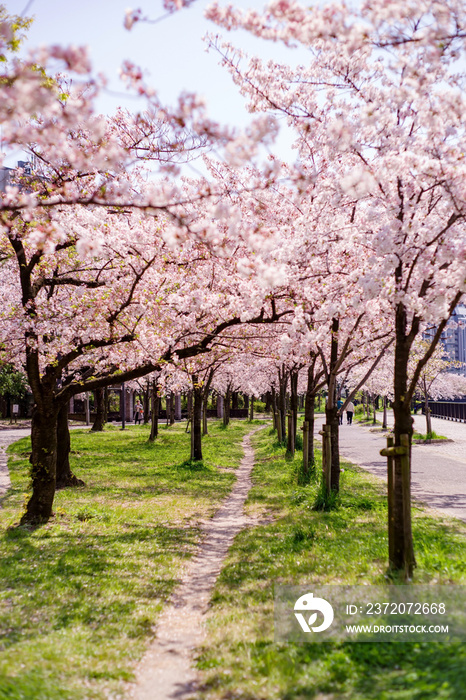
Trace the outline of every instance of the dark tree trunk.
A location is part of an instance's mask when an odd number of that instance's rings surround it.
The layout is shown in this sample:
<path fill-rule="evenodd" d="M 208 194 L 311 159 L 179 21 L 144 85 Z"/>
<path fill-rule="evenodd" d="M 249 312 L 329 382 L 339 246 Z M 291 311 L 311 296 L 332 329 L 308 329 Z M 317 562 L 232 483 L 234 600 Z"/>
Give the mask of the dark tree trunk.
<path fill-rule="evenodd" d="M 279 395 L 278 399 L 279 403 L 278 407 L 280 412 L 281 424 L 281 430 L 282 440 L 285 440 L 286 436 L 286 398 L 288 378 L 288 374 L 283 365 L 281 373 L 279 369 Z"/>
<path fill-rule="evenodd" d="M 272 399 L 271 392 L 267 391 L 265 395 L 265 412 L 269 414 L 272 410 Z"/>
<path fill-rule="evenodd" d="M 298 379 L 299 374 L 297 370 L 290 373 L 290 407 L 293 418 L 292 424 L 293 426 L 293 434 L 292 439 L 295 446 L 296 444 L 297 425 L 298 411 L 298 397 L 297 393 Z"/>
<path fill-rule="evenodd" d="M 427 383 L 424 375 L 423 379 L 424 397 L 424 403 L 426 422 L 426 437 L 430 436 L 432 432 L 432 427 L 431 414 L 429 402 Z"/>
<path fill-rule="evenodd" d="M 330 486 L 332 490 L 338 493 L 340 485 L 340 471 L 339 448 L 339 424 L 338 409 L 336 405 L 331 407 L 327 406 L 326 411 L 326 423 L 331 429 L 331 473 Z"/>
<path fill-rule="evenodd" d="M 251 395 L 250 399 L 249 400 L 249 419 L 251 422 L 254 418 L 254 395 Z"/>
<path fill-rule="evenodd" d="M 238 404 L 239 396 L 238 392 L 232 392 L 231 396 L 232 408 L 233 410 L 237 410 L 239 406 Z"/>
<path fill-rule="evenodd" d="M 336 368 L 338 360 L 338 342 L 339 322 L 339 318 L 333 318 L 332 323 L 331 352 L 329 369 L 330 371 L 326 411 L 326 424 L 331 428 L 331 469 L 330 488 L 334 491 L 338 493 L 340 484 L 339 434 L 339 422 L 338 409 L 336 399 Z"/>
<path fill-rule="evenodd" d="M 231 391 L 229 387 L 224 398 L 224 405 L 223 422 L 224 426 L 228 426 L 230 421 L 230 405 Z"/>
<path fill-rule="evenodd" d="M 170 395 L 170 425 L 174 425 L 175 421 L 175 396 L 173 392 Z"/>
<path fill-rule="evenodd" d="M 57 452 L 56 475 L 56 490 L 68 487 L 74 487 L 85 486 L 85 482 L 76 477 L 71 471 L 69 459 L 71 444 L 68 420 L 68 402 L 60 408 L 57 418 Z"/>
<path fill-rule="evenodd" d="M 208 399 L 208 395 L 203 397 L 202 406 L 202 435 L 204 436 L 208 434 L 207 413 Z"/>
<path fill-rule="evenodd" d="M 277 401 L 276 392 L 274 387 L 272 387 L 271 393 L 272 397 L 272 401 L 271 402 L 272 406 L 273 418 L 273 427 L 277 432 L 278 433 L 278 416 Z"/>
<path fill-rule="evenodd" d="M 108 387 L 104 387 L 104 394 L 103 421 L 104 425 L 108 422 L 109 400 L 109 394 Z"/>
<path fill-rule="evenodd" d="M 313 372 L 314 365 L 311 365 L 308 370 L 308 382 L 305 400 L 305 415 L 304 420 L 309 424 L 308 439 L 308 450 L 310 471 L 312 471 L 315 464 L 314 445 L 315 410 L 315 386 Z"/>
<path fill-rule="evenodd" d="M 143 420 L 145 425 L 149 424 L 150 406 L 150 384 L 149 380 L 146 384 L 146 387 L 144 391 L 144 409 L 143 413 L 144 417 Z"/>
<path fill-rule="evenodd" d="M 30 458 L 31 466 L 32 494 L 26 506 L 26 511 L 21 519 L 21 524 L 39 524 L 47 521 L 53 514 L 52 509 L 56 486 L 57 440 L 57 420 L 58 410 L 53 400 L 53 396 L 47 397 L 42 396 L 41 410 L 34 406 L 32 418 L 31 437 L 32 450 Z"/>
<path fill-rule="evenodd" d="M 105 419 L 104 415 L 105 413 L 105 409 L 104 392 L 103 388 L 98 388 L 94 390 L 95 404 L 96 416 L 91 431 L 104 431 Z M 57 476 L 58 474 L 58 464 L 57 466 Z M 58 481 L 57 484 L 58 487 Z"/>
<path fill-rule="evenodd" d="M 191 461 L 202 461 L 203 458 L 202 453 L 202 388 L 198 383 L 198 379 L 197 375 L 192 375 L 193 389 L 193 395 L 194 399 L 193 404 L 193 414 L 191 430 L 193 431 L 193 434 L 191 442 Z"/>
<path fill-rule="evenodd" d="M 151 393 L 152 406 L 151 425 L 151 429 L 149 437 L 149 442 L 154 442 L 158 435 L 158 428 L 159 406 L 159 398 L 157 382 L 153 379 Z"/>
<path fill-rule="evenodd" d="M 394 545 L 392 567 L 397 570 L 404 570 L 406 575 L 410 578 L 415 564 L 412 534 L 410 480 L 411 447 L 413 428 L 413 422 L 410 411 L 410 397 L 408 397 L 408 362 L 413 339 L 407 335 L 407 319 L 405 307 L 400 303 L 396 310 L 396 329 L 395 352 L 394 381 L 394 431 L 395 447 L 402 446 L 401 435 L 409 435 L 409 452 L 407 460 L 397 454 L 394 458 Z"/>

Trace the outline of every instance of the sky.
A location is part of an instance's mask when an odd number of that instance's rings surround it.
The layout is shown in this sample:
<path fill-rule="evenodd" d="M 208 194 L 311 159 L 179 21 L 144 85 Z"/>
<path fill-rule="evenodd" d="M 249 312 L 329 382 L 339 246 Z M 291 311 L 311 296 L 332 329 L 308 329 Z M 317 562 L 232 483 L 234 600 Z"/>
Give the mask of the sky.
<path fill-rule="evenodd" d="M 10 14 L 23 14 L 34 17 L 34 23 L 28 31 L 25 48 L 53 44 L 88 45 L 95 71 L 103 72 L 110 80 L 111 90 L 98 103 L 98 110 L 110 114 L 119 104 L 131 108 L 135 104 L 128 99 L 118 81 L 119 67 L 126 58 L 147 70 L 147 82 L 156 89 L 163 101 L 173 104 L 181 90 L 194 91 L 206 97 L 209 115 L 222 123 L 240 126 L 246 124 L 251 117 L 246 111 L 244 101 L 226 70 L 219 65 L 219 58 L 214 51 L 207 53 L 202 37 L 208 32 L 220 34 L 250 53 L 296 65 L 306 59 L 305 51 L 294 51 L 283 46 L 262 41 L 243 32 L 225 33 L 202 16 L 209 2 L 198 0 L 191 7 L 177 12 L 154 24 L 136 23 L 131 31 L 125 30 L 123 23 L 126 9 L 131 6 L 131 0 L 29 0 L 1 0 Z M 139 4 L 136 0 L 132 8 L 141 7 L 143 14 L 153 18 L 160 18 L 164 13 L 161 0 L 144 0 Z M 261 9 L 265 0 L 237 0 L 237 6 Z M 291 136 L 285 133 L 279 143 L 278 151 L 289 151 Z"/>

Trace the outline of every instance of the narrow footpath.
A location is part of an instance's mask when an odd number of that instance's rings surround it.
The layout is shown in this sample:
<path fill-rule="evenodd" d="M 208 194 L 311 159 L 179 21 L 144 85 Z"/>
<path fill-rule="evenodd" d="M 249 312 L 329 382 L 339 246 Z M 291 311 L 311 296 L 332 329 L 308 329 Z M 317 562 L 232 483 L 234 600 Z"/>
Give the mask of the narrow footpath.
<path fill-rule="evenodd" d="M 254 453 L 250 439 L 255 430 L 244 437 L 242 444 L 244 456 L 236 473 L 237 480 L 230 495 L 217 512 L 204 526 L 204 538 L 197 554 L 190 562 L 183 574 L 181 583 L 168 605 L 157 620 L 156 637 L 136 670 L 136 682 L 129 690 L 129 697 L 135 700 L 180 700 L 191 697 L 196 690 L 197 674 L 193 667 L 193 652 L 202 642 L 205 635 L 204 618 L 207 612 L 211 593 L 221 569 L 224 558 L 237 533 L 249 524 L 243 507 L 251 485 L 250 475 L 254 464 Z"/>
<path fill-rule="evenodd" d="M 444 514 L 466 521 L 466 424 L 439 419 L 433 419 L 433 431 L 454 441 L 431 444 L 414 444 L 412 452 L 412 494 L 415 499 Z M 341 456 L 386 480 L 386 459 L 380 456 L 380 449 L 386 446 L 386 436 L 379 432 L 371 432 L 371 426 L 363 427 L 355 423 L 351 426 L 346 425 L 346 416 L 340 430 L 340 452 Z M 425 417 L 415 416 L 415 428 L 420 432 L 425 432 Z M 389 413 L 388 425 L 393 422 L 393 415 Z M 318 420 L 317 432 L 321 429 L 322 419 Z M 381 413 L 377 418 L 382 419 Z M 320 435 L 316 435 L 320 442 Z"/>

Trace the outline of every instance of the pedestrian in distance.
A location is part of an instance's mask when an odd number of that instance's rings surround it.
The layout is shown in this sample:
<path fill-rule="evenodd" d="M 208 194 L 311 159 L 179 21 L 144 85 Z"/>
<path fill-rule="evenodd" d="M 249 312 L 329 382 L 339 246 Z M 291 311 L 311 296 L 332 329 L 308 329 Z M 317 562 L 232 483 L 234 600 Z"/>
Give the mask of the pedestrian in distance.
<path fill-rule="evenodd" d="M 135 424 L 137 424 L 141 423 L 142 418 L 143 414 L 143 407 L 139 400 L 136 402 L 135 409 L 134 420 Z"/>
<path fill-rule="evenodd" d="M 347 406 L 346 408 L 347 424 L 350 425 L 352 424 L 353 415 L 355 410 L 354 404 L 350 401 Z"/>
<path fill-rule="evenodd" d="M 338 414 L 339 420 L 339 425 L 342 425 L 343 423 L 343 412 L 341 411 L 343 404 L 343 402 L 341 398 L 337 401 Z"/>

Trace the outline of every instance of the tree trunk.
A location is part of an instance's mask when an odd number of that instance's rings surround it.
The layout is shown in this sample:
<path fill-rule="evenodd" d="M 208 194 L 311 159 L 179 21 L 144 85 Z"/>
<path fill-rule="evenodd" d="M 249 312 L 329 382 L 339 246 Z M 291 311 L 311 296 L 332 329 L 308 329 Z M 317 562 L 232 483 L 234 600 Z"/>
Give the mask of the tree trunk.
<path fill-rule="evenodd" d="M 68 421 L 68 403 L 65 403 L 59 410 L 57 418 L 57 452 L 56 475 L 56 490 L 68 487 L 74 487 L 85 486 L 85 482 L 75 476 L 72 472 L 70 467 L 69 458 L 71 445 Z"/>
<path fill-rule="evenodd" d="M 270 413 L 272 409 L 272 399 L 271 392 L 267 391 L 265 395 L 265 411 L 266 413 Z"/>
<path fill-rule="evenodd" d="M 314 471 L 315 462 L 314 449 L 314 438 L 315 416 L 315 391 L 313 373 L 313 365 L 311 365 L 308 370 L 308 382 L 305 400 L 305 415 L 304 419 L 308 424 L 308 453 L 309 467 L 310 471 Z"/>
<path fill-rule="evenodd" d="M 276 392 L 274 387 L 273 386 L 271 391 L 272 397 L 272 403 L 271 401 L 273 416 L 273 428 L 278 431 L 278 414 L 277 405 Z"/>
<path fill-rule="evenodd" d="M 428 391 L 425 376 L 423 377 L 424 393 L 425 416 L 426 418 L 426 437 L 430 436 L 432 432 L 431 413 L 429 405 Z"/>
<path fill-rule="evenodd" d="M 397 306 L 395 319 L 396 323 L 395 358 L 394 373 L 394 439 L 395 447 L 402 447 L 401 435 L 407 435 L 409 439 L 407 460 L 398 454 L 394 458 L 394 545 L 392 567 L 397 570 L 404 570 L 406 578 L 411 578 L 415 562 L 412 536 L 411 513 L 411 492 L 410 483 L 411 479 L 410 468 L 413 423 L 410 411 L 410 399 L 407 395 L 408 373 L 408 366 L 410 351 L 413 340 L 407 337 L 407 319 L 405 306 L 401 303 Z"/>
<path fill-rule="evenodd" d="M 170 395 L 170 425 L 174 425 L 175 421 L 175 396 L 173 392 Z"/>
<path fill-rule="evenodd" d="M 383 398 L 383 422 L 382 427 L 385 431 L 387 428 L 387 398 L 385 395 Z"/>
<path fill-rule="evenodd" d="M 340 485 L 340 471 L 339 448 L 339 425 L 338 408 L 336 405 L 330 406 L 327 405 L 326 412 L 326 425 L 330 426 L 331 436 L 331 472 L 330 485 L 332 490 L 338 493 Z"/>
<path fill-rule="evenodd" d="M 331 472 L 330 483 L 331 489 L 338 493 L 339 492 L 340 478 L 339 441 L 339 423 L 338 408 L 336 400 L 336 384 L 337 378 L 335 373 L 338 359 L 338 342 L 339 322 L 339 318 L 333 318 L 332 323 L 331 352 L 329 369 L 330 371 L 328 382 L 328 393 L 326 409 L 326 424 L 330 427 L 331 441 Z"/>
<path fill-rule="evenodd" d="M 159 405 L 159 401 L 158 388 L 157 384 L 155 380 L 153 380 L 152 385 L 151 395 L 152 405 L 151 428 L 149 439 L 150 442 L 154 442 L 158 435 L 158 427 Z"/>
<path fill-rule="evenodd" d="M 193 403 L 193 415 L 191 429 L 193 433 L 193 437 L 191 443 L 191 461 L 202 461 L 202 419 L 202 388 L 199 386 L 197 374 L 192 376 L 194 402 Z"/>
<path fill-rule="evenodd" d="M 145 426 L 149 423 L 150 405 L 150 383 L 148 380 L 144 391 L 144 408 L 143 413 L 144 417 L 143 420 Z"/>
<path fill-rule="evenodd" d="M 94 422 L 92 426 L 91 431 L 104 431 L 104 415 L 105 411 L 104 398 L 104 392 L 103 388 L 98 388 L 94 390 L 95 405 L 96 415 Z M 57 477 L 58 475 L 58 463 L 57 465 Z M 57 484 L 58 487 L 58 481 Z"/>
<path fill-rule="evenodd" d="M 31 439 L 32 449 L 30 458 L 31 466 L 32 492 L 26 507 L 26 511 L 21 519 L 21 524 L 39 524 L 47 521 L 51 517 L 56 485 L 57 439 L 57 419 L 58 411 L 52 396 L 48 397 L 43 396 L 41 410 L 35 404 L 32 416 Z"/>
<path fill-rule="evenodd" d="M 231 391 L 228 387 L 224 400 L 223 423 L 225 427 L 229 425 L 230 419 L 230 403 Z"/>
<path fill-rule="evenodd" d="M 239 396 L 238 392 L 232 392 L 231 396 L 232 410 L 237 410 L 239 406 L 238 404 Z"/>
<path fill-rule="evenodd" d="M 109 402 L 109 388 L 105 386 L 104 391 L 104 400 L 103 415 L 103 419 L 104 425 L 108 422 Z"/>
<path fill-rule="evenodd" d="M 294 428 L 293 424 L 294 420 L 293 412 L 289 411 L 287 415 L 288 432 L 287 441 L 287 454 L 294 455 L 295 450 L 294 433 Z"/>
<path fill-rule="evenodd" d="M 203 436 L 208 435 L 207 413 L 208 400 L 208 396 L 204 396 L 202 403 L 202 434 Z"/>
<path fill-rule="evenodd" d="M 285 440 L 286 436 L 286 397 L 288 378 L 288 374 L 283 365 L 281 373 L 279 369 L 279 405 L 278 407 L 280 412 L 281 424 L 281 432 L 282 440 Z"/>
<path fill-rule="evenodd" d="M 298 379 L 299 371 L 294 371 L 290 373 L 290 390 L 291 394 L 290 399 L 290 407 L 293 419 L 292 425 L 293 427 L 293 434 L 292 438 L 294 446 L 296 445 L 297 424 L 298 412 L 298 397 L 297 393 Z"/>
<path fill-rule="evenodd" d="M 249 401 L 249 419 L 251 422 L 254 418 L 254 395 L 251 395 Z"/>
<path fill-rule="evenodd" d="M 180 421 L 182 417 L 181 404 L 181 395 L 179 392 L 175 394 L 175 420 L 176 420 Z"/>

